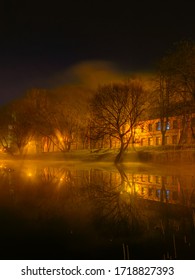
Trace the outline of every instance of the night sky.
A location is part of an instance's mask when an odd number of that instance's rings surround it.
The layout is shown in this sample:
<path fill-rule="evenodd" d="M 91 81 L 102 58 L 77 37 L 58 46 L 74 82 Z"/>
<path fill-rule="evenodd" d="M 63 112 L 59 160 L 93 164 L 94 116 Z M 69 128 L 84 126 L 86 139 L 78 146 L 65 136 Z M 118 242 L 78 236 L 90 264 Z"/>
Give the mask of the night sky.
<path fill-rule="evenodd" d="M 48 88 L 57 87 L 57 81 L 62 84 L 71 82 L 70 76 L 64 74 L 74 67 L 91 61 L 93 66 L 97 63 L 99 67 L 103 67 L 109 63 L 120 73 L 135 72 L 149 72 L 153 70 L 156 62 L 172 47 L 174 43 L 183 40 L 195 40 L 195 32 L 194 1 L 157 0 L 119 1 L 115 4 L 110 0 L 98 1 L 73 1 L 57 1 L 38 1 L 34 0 L 18 1 L 5 0 L 0 2 L 0 104 L 3 104 L 23 94 L 27 89 L 35 87 Z M 109 71 L 113 71 L 110 66 Z"/>

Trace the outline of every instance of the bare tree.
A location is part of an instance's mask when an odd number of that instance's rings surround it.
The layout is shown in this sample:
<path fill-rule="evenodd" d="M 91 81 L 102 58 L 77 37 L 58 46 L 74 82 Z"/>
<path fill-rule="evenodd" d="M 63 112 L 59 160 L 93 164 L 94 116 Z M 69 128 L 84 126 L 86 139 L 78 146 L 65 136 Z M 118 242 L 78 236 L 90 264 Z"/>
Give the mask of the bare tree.
<path fill-rule="evenodd" d="M 77 136 L 78 128 L 78 113 L 75 112 L 74 108 L 69 108 L 68 104 L 65 103 L 67 102 L 64 102 L 60 104 L 59 103 L 55 104 L 55 111 L 52 117 L 51 121 L 53 129 L 53 133 L 55 137 L 55 145 L 62 151 L 70 151 L 71 147 Z"/>
<path fill-rule="evenodd" d="M 87 129 L 88 123 L 87 121 L 88 117 L 87 104 L 85 100 L 78 100 L 72 99 L 68 96 L 65 96 L 58 99 L 57 98 L 52 102 L 54 112 L 51 117 L 51 125 L 53 129 L 53 133 L 55 141 L 56 146 L 62 151 L 70 151 L 73 144 L 77 147 L 80 137 L 86 138 Z"/>
<path fill-rule="evenodd" d="M 36 143 L 37 147 L 37 152 L 39 151 L 43 151 L 43 146 L 49 150 L 53 140 L 53 129 L 51 120 L 54 113 L 53 111 L 53 107 L 49 98 L 49 94 L 48 90 L 35 88 L 28 91 L 25 96 L 24 99 L 30 106 L 31 113 L 32 117 L 32 123 L 34 130 L 34 139 Z"/>
<path fill-rule="evenodd" d="M 133 131 L 139 118 L 143 111 L 144 107 L 143 107 L 145 99 L 145 93 L 141 82 L 134 80 L 130 80 L 126 82 L 120 83 L 107 84 L 99 87 L 91 103 L 92 115 L 93 130 L 93 134 L 99 139 L 107 135 L 117 139 L 120 144 L 120 148 L 115 160 L 116 163 L 120 163 L 123 159 L 124 154 L 133 136 Z"/>
<path fill-rule="evenodd" d="M 17 101 L 12 104 L 11 109 L 11 117 L 9 121 L 9 128 L 11 140 L 14 146 L 15 145 L 18 149 L 21 156 L 24 152 L 25 148 L 30 141 L 31 141 L 34 136 L 35 131 L 34 122 L 34 108 L 33 108 L 31 103 L 28 102 L 30 101 L 26 99 L 22 99 Z"/>
<path fill-rule="evenodd" d="M 10 113 L 9 106 L 3 106 L 5 107 L 1 107 L 0 114 L 0 145 L 3 150 L 8 153 L 13 154 L 13 150 L 11 148 L 11 142 L 10 127 L 10 123 L 11 117 Z"/>
<path fill-rule="evenodd" d="M 166 143 L 165 139 L 167 130 L 171 129 L 170 128 L 170 123 L 169 125 L 170 118 L 174 111 L 176 114 L 175 105 L 175 90 L 174 81 L 165 73 L 163 68 L 161 64 L 161 67 L 155 80 L 154 81 L 153 86 L 154 84 L 154 89 L 152 92 L 152 102 L 151 102 L 153 107 L 151 111 L 160 120 L 159 124 L 157 124 L 157 129 L 161 131 L 162 139 L 162 145 L 164 146 Z"/>
<path fill-rule="evenodd" d="M 172 89 L 175 93 L 175 105 L 176 113 L 182 116 L 182 122 L 181 133 L 179 143 L 185 143 L 187 135 L 188 123 L 189 123 L 195 108 L 195 45 L 193 42 L 183 41 L 177 44 L 173 51 L 169 53 L 162 59 L 160 63 L 160 67 L 161 73 L 163 72 L 163 76 L 166 77 L 166 81 L 169 81 L 169 85 L 171 84 Z M 193 133 L 193 129 L 191 126 L 192 131 Z"/>
<path fill-rule="evenodd" d="M 86 106 L 87 104 L 86 100 L 79 100 L 75 101 L 71 93 L 71 99 L 69 94 L 60 94 L 53 91 L 48 91 L 44 89 L 33 89 L 28 92 L 24 98 L 25 102 L 31 105 L 31 111 L 33 111 L 33 121 L 34 135 L 37 139 L 37 143 L 41 143 L 42 149 L 45 151 L 50 151 L 55 149 L 55 147 L 62 152 L 70 150 L 73 143 L 76 145 L 79 140 L 79 137 L 85 129 L 88 124 L 86 119 L 88 118 L 88 114 Z"/>

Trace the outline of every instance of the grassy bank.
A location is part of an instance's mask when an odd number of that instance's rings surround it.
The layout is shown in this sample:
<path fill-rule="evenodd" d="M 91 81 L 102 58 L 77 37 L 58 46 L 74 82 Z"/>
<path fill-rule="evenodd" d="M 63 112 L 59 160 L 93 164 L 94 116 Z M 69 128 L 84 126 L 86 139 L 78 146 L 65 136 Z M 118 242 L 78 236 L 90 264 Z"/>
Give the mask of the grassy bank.
<path fill-rule="evenodd" d="M 144 162 L 148 161 L 156 163 L 167 163 L 171 164 L 180 163 L 188 163 L 195 164 L 195 150 L 153 150 L 149 151 L 145 150 L 146 151 L 142 150 L 143 151 L 138 151 L 138 157 L 140 161 L 144 161 Z"/>
<path fill-rule="evenodd" d="M 0 154 L 0 160 L 7 160 L 11 159 L 20 160 L 32 160 L 55 161 L 64 161 L 71 162 L 76 161 L 81 162 L 96 163 L 100 162 L 109 163 L 114 163 L 115 158 L 118 152 L 118 149 L 101 149 L 97 150 L 76 150 L 64 153 L 60 152 L 32 154 L 25 155 L 21 157 L 17 155 L 12 156 L 7 154 Z M 167 150 L 159 149 L 152 148 L 154 149 L 140 149 L 136 151 L 130 148 L 125 154 L 123 163 L 138 162 L 167 163 L 170 164 L 180 163 L 195 164 L 195 149 L 187 150 L 188 149 L 178 150 Z"/>

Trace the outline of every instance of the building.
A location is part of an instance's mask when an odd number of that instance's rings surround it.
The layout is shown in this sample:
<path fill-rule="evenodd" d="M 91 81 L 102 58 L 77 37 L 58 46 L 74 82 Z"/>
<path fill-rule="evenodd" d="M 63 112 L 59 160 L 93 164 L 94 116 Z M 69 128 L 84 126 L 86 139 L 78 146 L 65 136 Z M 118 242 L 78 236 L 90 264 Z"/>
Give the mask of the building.
<path fill-rule="evenodd" d="M 168 118 L 168 122 L 166 123 L 165 134 L 164 142 L 165 146 L 171 146 L 176 147 L 177 145 L 190 146 L 195 146 L 195 112 L 185 117 L 181 116 L 173 116 Z M 162 138 L 161 123 L 159 118 L 153 119 L 140 121 L 137 125 L 133 134 L 133 139 L 129 145 L 130 147 L 132 143 L 135 147 L 150 147 L 154 146 L 156 147 L 162 145 Z M 64 151 L 69 150 L 68 142 L 67 139 L 61 137 L 57 138 L 53 136 L 43 136 L 39 135 L 29 140 L 24 150 L 24 154 L 31 153 L 53 152 Z M 70 150 L 85 149 L 99 149 L 103 148 L 110 149 L 108 148 L 116 149 L 120 147 L 120 142 L 116 138 L 109 136 L 105 136 L 101 139 L 97 140 L 91 140 L 89 136 L 86 135 L 85 142 L 78 137 L 73 137 L 70 146 Z M 9 148 L 11 144 L 10 132 L 12 130 L 9 128 L 8 143 L 9 141 Z M 3 145 L 0 149 L 3 151 Z"/>
<path fill-rule="evenodd" d="M 176 116 L 170 117 L 168 122 L 166 124 L 165 141 L 165 145 L 173 145 L 184 144 L 182 145 L 189 144 L 187 145 L 195 144 L 195 113 L 190 116 L 186 117 L 184 126 L 184 118 L 181 116 Z M 134 141 L 137 146 L 158 146 L 162 145 L 162 137 L 161 124 L 160 119 L 153 119 L 151 120 L 142 121 L 135 130 L 135 137 Z"/>

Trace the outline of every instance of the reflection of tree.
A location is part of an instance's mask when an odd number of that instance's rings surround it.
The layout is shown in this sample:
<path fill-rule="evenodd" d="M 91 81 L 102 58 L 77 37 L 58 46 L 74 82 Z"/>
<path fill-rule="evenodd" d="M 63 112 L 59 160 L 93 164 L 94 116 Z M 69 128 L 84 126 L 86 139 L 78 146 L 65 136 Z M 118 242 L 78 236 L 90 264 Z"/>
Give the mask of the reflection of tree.
<path fill-rule="evenodd" d="M 192 209 L 188 202 L 188 198 L 193 196 L 193 192 L 191 188 L 193 182 L 184 176 L 180 176 L 181 178 L 174 176 L 174 180 L 164 175 L 160 177 L 156 191 L 160 190 L 157 194 L 159 199 L 158 201 L 156 196 L 148 198 L 145 193 L 142 195 L 138 186 L 138 177 L 133 172 L 127 173 L 121 165 L 117 165 L 118 172 L 107 172 L 100 170 L 92 170 L 89 185 L 89 196 L 95 209 L 95 222 L 98 229 L 103 235 L 107 235 L 115 237 L 120 237 L 122 241 L 130 245 L 133 241 L 138 242 L 136 237 L 141 236 L 141 240 L 145 238 L 145 242 L 153 244 L 159 244 L 157 255 L 163 258 L 181 258 L 182 254 L 189 255 L 191 249 L 189 243 L 193 240 L 192 233 L 194 229 L 193 222 L 194 217 Z M 186 185 L 190 186 L 187 193 Z M 143 186 L 143 182 L 140 180 L 140 186 Z M 176 190 L 179 191 L 176 197 Z M 179 181 L 181 185 L 177 185 Z M 149 189 L 150 184 L 147 185 Z M 173 192 L 175 197 L 173 198 Z M 154 247 L 156 245 L 150 245 Z"/>
<path fill-rule="evenodd" d="M 73 235 L 79 232 L 96 237 L 105 240 L 109 235 L 109 240 L 112 240 L 112 244 L 120 244 L 122 254 L 122 243 L 127 244 L 136 258 L 136 248 L 143 251 L 146 247 L 153 250 L 158 244 L 158 251 L 155 255 L 167 258 L 181 258 L 182 255 L 189 256 L 189 251 L 193 255 L 192 249 L 189 245 L 194 239 L 193 209 L 191 204 L 182 204 L 178 197 L 178 203 L 162 200 L 154 198 L 154 201 L 148 200 L 146 196 L 140 196 L 138 188 L 138 181 L 139 177 L 133 169 L 129 172 L 124 170 L 122 166 L 117 166 L 117 170 L 108 171 L 100 169 L 92 169 L 80 170 L 59 164 L 46 166 L 46 164 L 39 166 L 26 166 L 20 167 L 16 165 L 10 166 L 1 165 L 0 172 L 0 200 L 2 207 L 6 208 L 13 212 L 15 218 L 23 224 L 27 224 L 32 232 L 34 227 L 39 232 L 52 230 L 56 230 L 63 234 L 69 232 Z M 181 175 L 179 179 L 180 185 L 177 187 L 178 179 L 175 175 L 175 188 L 183 188 L 183 193 L 187 195 L 185 201 L 188 197 L 192 198 L 195 184 L 194 177 Z M 165 180 L 166 176 L 164 174 L 164 182 L 159 179 L 158 186 L 163 189 L 163 198 L 167 187 Z M 31 171 L 31 176 L 29 177 L 27 171 Z M 149 256 L 151 252 L 146 252 Z"/>
<path fill-rule="evenodd" d="M 45 167 L 40 170 L 41 181 L 45 182 L 46 183 L 51 183 L 53 182 L 54 184 L 59 182 L 59 180 L 62 180 L 65 176 L 66 178 L 66 173 L 67 173 L 66 169 L 62 168 L 50 167 Z"/>
<path fill-rule="evenodd" d="M 165 184 L 166 179 L 165 176 L 162 176 L 161 190 L 160 195 L 160 201 L 162 202 L 166 201 L 164 202 L 168 203 L 167 190 Z"/>
<path fill-rule="evenodd" d="M 94 203 L 96 209 L 97 217 L 97 222 L 106 229 L 110 232 L 111 228 L 113 229 L 113 233 L 120 234 L 125 234 L 138 232 L 142 227 L 142 230 L 145 225 L 144 216 L 142 212 L 142 208 L 134 195 L 127 191 L 127 185 L 131 190 L 132 186 L 125 172 L 121 166 L 117 166 L 118 173 L 115 172 L 115 181 L 111 180 L 108 178 L 102 178 L 102 180 L 96 181 L 91 181 L 89 186 L 90 188 L 90 197 Z M 113 172 L 112 172 L 105 174 L 110 177 Z"/>
<path fill-rule="evenodd" d="M 166 182 L 167 176 L 162 176 L 160 199 L 157 210 L 159 214 L 159 218 L 156 222 L 155 229 L 159 232 L 161 240 L 163 245 L 162 249 L 163 259 L 180 259 L 186 255 L 187 256 L 191 255 L 190 240 L 194 240 L 193 233 L 194 229 L 193 224 L 193 208 L 191 208 L 191 193 L 193 189 L 193 185 L 191 179 L 187 176 L 179 175 L 181 176 L 172 176 L 172 180 L 174 177 L 174 181 L 171 186 L 167 187 Z M 170 197 L 174 200 L 169 201 Z M 169 193 L 169 199 L 168 197 L 167 190 Z"/>

